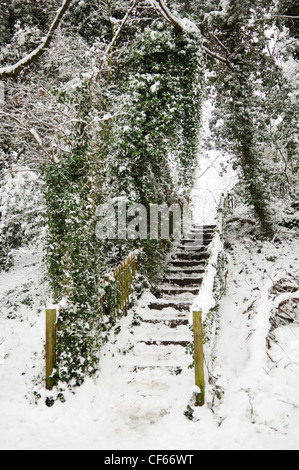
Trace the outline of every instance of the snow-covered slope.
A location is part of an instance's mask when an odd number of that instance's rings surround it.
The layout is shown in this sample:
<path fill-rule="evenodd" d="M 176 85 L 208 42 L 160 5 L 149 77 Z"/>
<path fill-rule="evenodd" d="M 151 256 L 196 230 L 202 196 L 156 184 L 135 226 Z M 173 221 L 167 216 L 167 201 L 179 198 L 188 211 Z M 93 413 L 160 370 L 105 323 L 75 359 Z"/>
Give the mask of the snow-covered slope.
<path fill-rule="evenodd" d="M 263 243 L 256 240 L 234 222 L 226 232 L 226 240 L 232 246 L 227 251 L 227 288 L 220 302 L 219 313 L 219 326 L 213 361 L 207 360 L 211 382 L 208 386 L 206 407 L 194 411 L 193 421 L 188 420 L 184 414 L 192 394 L 194 381 L 192 370 L 187 369 L 192 357 L 185 355 L 185 368 L 178 381 L 171 374 L 162 376 L 160 370 L 145 370 L 142 379 L 151 394 L 150 399 L 141 395 L 139 385 L 133 381 L 130 367 L 136 363 L 136 355 L 143 355 L 142 345 L 136 346 L 136 340 L 143 336 L 142 325 L 136 326 L 136 315 L 145 315 L 147 303 L 154 299 L 147 291 L 126 318 L 122 319 L 110 342 L 99 352 L 100 370 L 97 376 L 87 380 L 75 395 L 65 393 L 67 401 L 48 408 L 42 399 L 35 405 L 32 394 L 34 387 L 32 381 L 43 369 L 44 315 L 43 311 L 44 289 L 42 281 L 43 269 L 39 255 L 22 252 L 10 273 L 2 273 L 0 280 L 1 298 L 0 371 L 1 382 L 0 397 L 0 449 L 171 449 L 298 449 L 299 402 L 298 397 L 299 375 L 299 355 L 298 302 L 293 298 L 293 321 L 269 323 L 277 292 L 272 291 L 273 285 L 280 277 L 298 279 L 298 239 L 287 234 L 280 234 L 280 241 Z"/>

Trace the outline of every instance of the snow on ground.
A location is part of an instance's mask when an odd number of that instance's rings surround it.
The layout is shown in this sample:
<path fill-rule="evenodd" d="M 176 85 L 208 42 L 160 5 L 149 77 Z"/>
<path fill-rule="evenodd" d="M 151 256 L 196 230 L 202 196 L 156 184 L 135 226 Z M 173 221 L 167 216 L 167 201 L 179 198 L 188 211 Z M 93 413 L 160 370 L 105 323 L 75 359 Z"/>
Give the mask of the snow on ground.
<path fill-rule="evenodd" d="M 299 243 L 298 238 L 279 244 L 264 243 L 262 247 L 251 240 L 233 241 L 233 250 L 228 263 L 228 289 L 221 302 L 220 315 L 220 330 L 215 352 L 216 360 L 216 368 L 214 372 L 220 377 L 219 384 L 223 389 L 224 399 L 216 413 L 223 418 L 221 427 L 235 437 L 235 447 L 279 448 L 298 449 L 299 445 L 298 427 L 299 419 L 297 391 L 299 383 L 299 341 L 298 316 L 295 324 L 280 326 L 275 333 L 277 342 L 271 342 L 271 349 L 267 350 L 265 340 L 270 329 L 269 316 L 271 305 L 269 305 L 268 294 L 274 279 L 287 273 L 297 274 Z"/>
<path fill-rule="evenodd" d="M 38 367 L 42 366 L 41 350 L 43 345 L 44 314 L 37 315 L 33 308 L 20 307 L 17 319 L 7 319 L 8 307 L 1 307 L 1 337 L 5 337 L 4 348 L 5 355 L 0 362 L 1 385 L 0 396 L 0 449 L 86 449 L 123 450 L 154 449 L 160 450 L 197 449 L 298 449 L 299 402 L 298 398 L 299 376 L 299 323 L 281 326 L 276 331 L 277 343 L 273 343 L 266 361 L 264 356 L 267 352 L 264 339 L 262 349 L 257 327 L 257 316 L 268 313 L 259 302 L 265 285 L 279 271 L 296 272 L 298 247 L 298 239 L 274 246 L 268 243 L 256 246 L 249 238 L 244 245 L 239 241 L 232 238 L 233 251 L 230 251 L 228 265 L 228 288 L 221 302 L 219 330 L 215 347 L 215 361 L 212 373 L 217 378 L 217 386 L 222 398 L 213 400 L 212 388 L 208 387 L 207 406 L 194 412 L 194 422 L 183 415 L 193 390 L 193 371 L 188 369 L 190 355 L 183 358 L 186 367 L 178 382 L 175 376 L 167 376 L 159 371 L 144 371 L 135 383 L 127 366 L 136 364 L 136 347 L 131 350 L 134 339 L 142 337 L 142 326 L 132 329 L 133 311 L 121 321 L 121 332 L 100 353 L 100 370 L 97 377 L 87 380 L 75 395 L 68 395 L 66 403 L 47 408 L 41 400 L 37 406 L 30 401 L 31 381 Z M 23 267 L 20 261 L 19 268 L 0 276 L 1 294 L 18 287 L 20 280 L 37 282 L 40 277 L 35 267 Z M 144 312 L 152 294 L 145 293 L 135 308 L 138 313 Z M 146 384 L 152 397 L 139 395 L 140 380 Z M 139 358 L 146 350 L 139 347 Z M 266 369 L 260 368 L 261 363 L 266 365 Z M 35 284 L 37 293 L 40 287 Z"/>
<path fill-rule="evenodd" d="M 120 333 L 99 351 L 100 369 L 97 376 L 86 380 L 75 395 L 68 393 L 65 404 L 57 403 L 49 409 L 41 398 L 35 405 L 32 395 L 34 389 L 33 380 L 44 371 L 43 349 L 44 345 L 44 302 L 48 300 L 43 280 L 43 266 L 40 254 L 24 250 L 19 252 L 12 271 L 0 273 L 0 449 L 53 450 L 91 449 L 116 450 L 192 450 L 299 449 L 299 402 L 298 398 L 299 378 L 299 315 L 294 323 L 280 326 L 275 330 L 276 342 L 271 340 L 271 349 L 267 351 L 265 335 L 268 329 L 269 309 L 268 295 L 272 280 L 280 273 L 291 273 L 298 276 L 299 239 L 281 237 L 281 241 L 273 244 L 257 242 L 248 237 L 238 237 L 237 231 L 225 234 L 232 247 L 228 252 L 227 277 L 227 289 L 220 303 L 218 332 L 214 350 L 213 366 L 209 371 L 213 382 L 207 386 L 207 405 L 194 411 L 194 421 L 188 420 L 184 414 L 192 394 L 194 381 L 193 371 L 187 368 L 192 358 L 186 354 L 177 358 L 185 366 L 181 376 L 166 375 L 159 370 L 145 370 L 134 377 L 132 367 L 148 353 L 146 346 L 136 345 L 136 340 L 143 335 L 143 325 L 132 327 L 136 314 L 146 316 L 148 302 L 153 298 L 147 291 L 126 318 L 122 319 Z M 232 180 L 224 181 L 219 175 L 219 170 L 213 166 L 199 181 L 194 193 L 196 211 L 204 223 L 210 223 L 215 217 L 215 200 Z M 212 154 L 206 157 L 206 168 L 213 159 Z M 140 387 L 141 382 L 148 395 L 144 397 Z"/>

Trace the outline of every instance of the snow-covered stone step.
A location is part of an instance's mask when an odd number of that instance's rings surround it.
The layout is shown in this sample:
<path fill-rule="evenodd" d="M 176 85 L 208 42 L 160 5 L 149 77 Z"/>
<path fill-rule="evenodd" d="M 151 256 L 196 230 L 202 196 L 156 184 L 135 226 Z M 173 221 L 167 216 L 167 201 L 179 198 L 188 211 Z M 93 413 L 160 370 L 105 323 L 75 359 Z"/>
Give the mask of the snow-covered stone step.
<path fill-rule="evenodd" d="M 172 293 L 171 295 L 165 294 L 163 296 L 165 301 L 169 301 L 186 302 L 190 302 L 191 306 L 193 304 L 196 298 L 197 294 L 194 294 L 189 292 L 189 293 L 178 294 L 174 294 Z"/>
<path fill-rule="evenodd" d="M 195 230 L 197 231 L 190 232 L 184 236 L 183 236 L 181 240 L 184 241 L 186 241 L 198 238 L 199 240 L 201 237 L 206 238 L 212 238 L 214 235 L 215 231 L 213 230 Z"/>
<path fill-rule="evenodd" d="M 185 345 L 177 344 L 162 345 L 154 344 L 149 345 L 141 342 L 136 344 L 132 350 L 132 354 L 123 357 L 126 364 L 131 361 L 133 366 L 147 366 L 170 365 L 175 367 L 179 366 L 181 367 L 186 365 L 190 359 L 186 357 L 185 350 Z"/>
<path fill-rule="evenodd" d="M 164 299 L 162 303 L 154 303 L 150 304 L 148 308 L 139 311 L 140 318 L 144 321 L 149 320 L 161 320 L 170 321 L 176 319 L 185 319 L 189 318 L 190 309 L 191 301 L 179 303 L 175 303 L 172 299 L 168 300 Z"/>
<path fill-rule="evenodd" d="M 172 262 L 175 261 L 181 260 L 188 261 L 200 261 L 207 260 L 209 256 L 209 254 L 205 251 L 201 253 L 186 250 L 186 251 L 177 252 L 173 255 L 172 256 Z"/>
<path fill-rule="evenodd" d="M 151 374 L 142 375 L 137 373 L 128 383 L 126 387 L 126 390 L 133 394 L 137 394 L 142 396 L 153 397 L 158 397 L 162 396 L 166 393 L 174 386 L 175 380 L 170 374 L 165 380 L 165 373 L 163 377 L 162 372 L 154 378 Z M 173 379 L 171 382 L 171 378 Z"/>
<path fill-rule="evenodd" d="M 182 238 L 184 238 L 196 235 L 196 234 L 205 233 L 213 234 L 215 233 L 215 229 L 209 228 L 197 228 L 199 229 L 195 229 L 188 231 L 190 232 L 186 232 L 185 236 Z"/>
<path fill-rule="evenodd" d="M 153 425 L 157 423 L 171 412 L 172 404 L 169 399 L 169 393 L 161 394 L 157 397 L 151 395 L 132 393 L 128 392 L 114 398 L 114 403 L 110 405 L 110 408 L 113 412 L 114 419 L 118 425 L 121 421 L 121 426 L 125 429 L 133 429 L 139 433 L 144 427 L 145 423 L 148 425 Z M 119 428 L 115 427 L 117 433 Z M 128 401 L 128 394 L 130 397 Z"/>
<path fill-rule="evenodd" d="M 204 241 L 212 241 L 214 236 L 214 232 L 212 233 L 198 232 L 196 233 L 187 235 L 180 240 L 178 245 L 181 244 L 185 245 L 186 244 L 191 243 L 195 244 L 202 245 Z"/>
<path fill-rule="evenodd" d="M 189 324 L 189 320 L 186 318 L 176 318 L 165 320 L 163 316 L 163 320 L 162 318 L 158 319 L 151 319 L 143 320 L 144 323 L 148 323 L 154 325 L 158 325 L 162 323 L 172 329 L 174 328 L 178 328 L 180 326 L 188 326 Z"/>
<path fill-rule="evenodd" d="M 177 246 L 177 251 L 184 252 L 184 251 L 203 252 L 206 250 L 206 245 L 196 243 L 196 245 L 193 241 L 193 243 L 186 244 L 182 244 Z"/>
<path fill-rule="evenodd" d="M 137 396 L 146 397 L 150 403 L 150 398 L 158 398 L 154 404 L 153 402 L 154 410 L 162 403 L 164 398 L 168 395 L 170 390 L 178 390 L 178 387 L 185 386 L 184 380 L 180 376 L 183 370 L 179 368 L 170 368 L 157 367 L 155 368 L 135 368 L 132 372 L 132 377 L 128 382 L 126 386 L 126 392 L 131 394 L 133 396 Z M 171 406 L 168 400 L 167 404 Z"/>
<path fill-rule="evenodd" d="M 191 269 L 192 267 L 196 267 L 200 268 L 200 267 L 204 268 L 206 264 L 206 261 L 204 260 L 200 260 L 180 259 L 174 259 L 169 263 L 169 267 L 183 268 L 187 268 Z"/>
<path fill-rule="evenodd" d="M 189 294 L 195 296 L 199 294 L 200 287 L 198 286 L 190 287 L 176 287 L 164 285 L 165 286 L 161 286 L 160 290 L 162 294 L 170 296 L 180 296 L 185 294 Z"/>
<path fill-rule="evenodd" d="M 142 340 L 138 342 L 149 346 L 164 346 L 162 347 L 171 346 L 180 346 L 184 348 L 186 348 L 190 343 L 190 341 L 188 340 Z"/>
<path fill-rule="evenodd" d="M 204 274 L 205 270 L 203 266 L 198 267 L 194 266 L 195 267 L 186 267 L 188 268 L 181 267 L 177 267 L 173 266 L 168 268 L 167 275 L 168 277 L 177 275 L 181 277 L 186 276 L 192 276 L 196 277 L 200 274 Z"/>
<path fill-rule="evenodd" d="M 179 276 L 175 275 L 177 276 L 167 276 L 164 280 L 165 283 L 172 285 L 184 287 L 190 286 L 188 287 L 196 287 L 202 284 L 203 277 L 193 276 Z"/>
<path fill-rule="evenodd" d="M 180 243 L 191 242 L 199 241 L 198 242 L 198 244 L 200 244 L 202 240 L 208 239 L 212 240 L 214 236 L 214 232 L 194 232 L 196 233 L 191 233 L 181 238 Z"/>
<path fill-rule="evenodd" d="M 182 250 L 194 248 L 194 250 L 206 251 L 206 246 L 204 243 L 205 240 L 195 239 L 191 240 L 189 239 L 187 240 L 181 240 L 181 242 L 176 246 L 176 250 Z"/>
<path fill-rule="evenodd" d="M 134 341 L 192 341 L 192 336 L 188 327 L 188 321 L 184 319 L 184 324 L 171 320 L 173 321 L 161 321 L 147 322 L 141 323 L 140 327 L 136 328 L 134 332 Z"/>
<path fill-rule="evenodd" d="M 216 225 L 196 225 L 191 228 L 191 231 L 206 230 L 214 230 L 216 229 Z"/>
<path fill-rule="evenodd" d="M 163 321 L 168 322 L 172 322 L 176 320 L 187 320 L 189 317 L 189 309 L 188 311 L 180 312 L 178 311 L 173 313 L 172 314 L 170 309 L 163 309 L 159 310 L 150 310 L 146 312 L 142 312 L 141 317 L 142 321 L 155 322 Z"/>
<path fill-rule="evenodd" d="M 157 299 L 157 301 L 149 303 L 149 309 L 152 311 L 157 310 L 155 311 L 159 311 L 163 310 L 163 316 L 167 313 L 172 313 L 176 314 L 179 312 L 189 312 L 191 304 L 192 303 L 187 301 L 185 302 L 179 302 L 171 301 L 163 299 Z"/>
<path fill-rule="evenodd" d="M 120 369 L 134 372 L 146 370 L 149 372 L 155 370 L 162 369 L 166 372 L 170 373 L 170 375 L 178 375 L 184 370 L 188 369 L 192 361 L 191 356 L 187 356 L 185 353 L 185 349 L 181 346 L 176 346 L 176 348 L 181 350 L 179 354 L 176 355 L 172 354 L 168 356 L 162 353 L 164 349 L 169 348 L 169 346 L 161 347 L 163 346 L 152 346 L 142 345 L 146 348 L 156 348 L 160 351 L 162 351 L 158 357 L 157 353 L 155 357 L 148 357 L 144 358 L 131 355 L 130 353 L 130 363 L 128 360 L 129 356 L 120 359 L 119 364 Z M 173 349 L 175 346 L 172 346 Z"/>
<path fill-rule="evenodd" d="M 183 368 L 179 366 L 165 366 L 158 365 L 154 366 L 134 366 L 131 370 L 132 373 L 139 373 L 137 374 L 146 373 L 148 376 L 149 372 L 151 375 L 158 371 L 159 375 L 162 373 L 163 375 L 168 374 L 172 376 L 177 376 L 181 374 L 183 370 Z"/>
<path fill-rule="evenodd" d="M 197 271 L 195 267 L 195 270 L 189 269 L 189 273 L 186 273 L 180 269 L 176 269 L 167 272 L 163 281 L 177 279 L 195 280 L 199 280 L 201 281 L 203 273 L 204 275 L 205 270 L 201 269 Z"/>

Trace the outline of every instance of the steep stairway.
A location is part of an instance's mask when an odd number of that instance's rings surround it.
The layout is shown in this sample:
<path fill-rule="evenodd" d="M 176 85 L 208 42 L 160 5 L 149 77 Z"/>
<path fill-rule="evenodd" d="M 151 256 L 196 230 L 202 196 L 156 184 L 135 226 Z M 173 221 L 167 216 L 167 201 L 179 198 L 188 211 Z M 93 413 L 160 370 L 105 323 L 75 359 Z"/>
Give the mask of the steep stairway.
<path fill-rule="evenodd" d="M 161 408 L 161 417 L 171 404 L 165 405 L 165 398 L 170 388 L 179 391 L 179 387 L 184 387 L 184 379 L 180 377 L 183 371 L 187 370 L 191 362 L 191 356 L 186 354 L 186 348 L 192 340 L 192 336 L 189 326 L 190 308 L 199 292 L 208 258 L 208 247 L 213 238 L 215 226 L 194 227 L 188 237 L 179 241 L 168 265 L 166 276 L 159 290 L 160 294 L 155 297 L 138 312 L 141 317 L 140 325 L 134 329 L 134 341 L 135 345 L 130 354 L 123 358 L 123 362 L 120 366 L 129 367 L 131 372 L 128 384 L 129 389 L 135 396 L 137 401 L 139 397 L 146 398 L 147 405 L 138 405 L 139 413 L 140 407 L 146 406 L 147 412 L 151 414 L 151 409 L 157 407 L 157 402 Z"/>

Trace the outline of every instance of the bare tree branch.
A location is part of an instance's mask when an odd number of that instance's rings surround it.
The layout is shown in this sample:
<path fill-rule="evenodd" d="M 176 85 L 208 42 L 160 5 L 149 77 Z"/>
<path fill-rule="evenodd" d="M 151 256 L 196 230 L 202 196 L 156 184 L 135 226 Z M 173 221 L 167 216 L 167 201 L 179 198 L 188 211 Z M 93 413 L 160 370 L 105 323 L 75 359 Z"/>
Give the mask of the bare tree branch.
<path fill-rule="evenodd" d="M 229 59 L 220 55 L 217 53 L 211 50 L 204 46 L 203 47 L 203 51 L 209 56 L 213 58 L 214 58 L 220 62 L 221 62 L 226 65 L 229 66 L 231 65 Z"/>
<path fill-rule="evenodd" d="M 0 79 L 11 78 L 18 76 L 21 71 L 26 67 L 37 61 L 39 57 L 45 53 L 51 42 L 53 38 L 54 34 L 58 27 L 72 0 L 64 0 L 62 6 L 58 11 L 54 20 L 47 34 L 40 45 L 38 47 L 15 64 L 11 66 L 7 66 L 0 68 Z"/>

